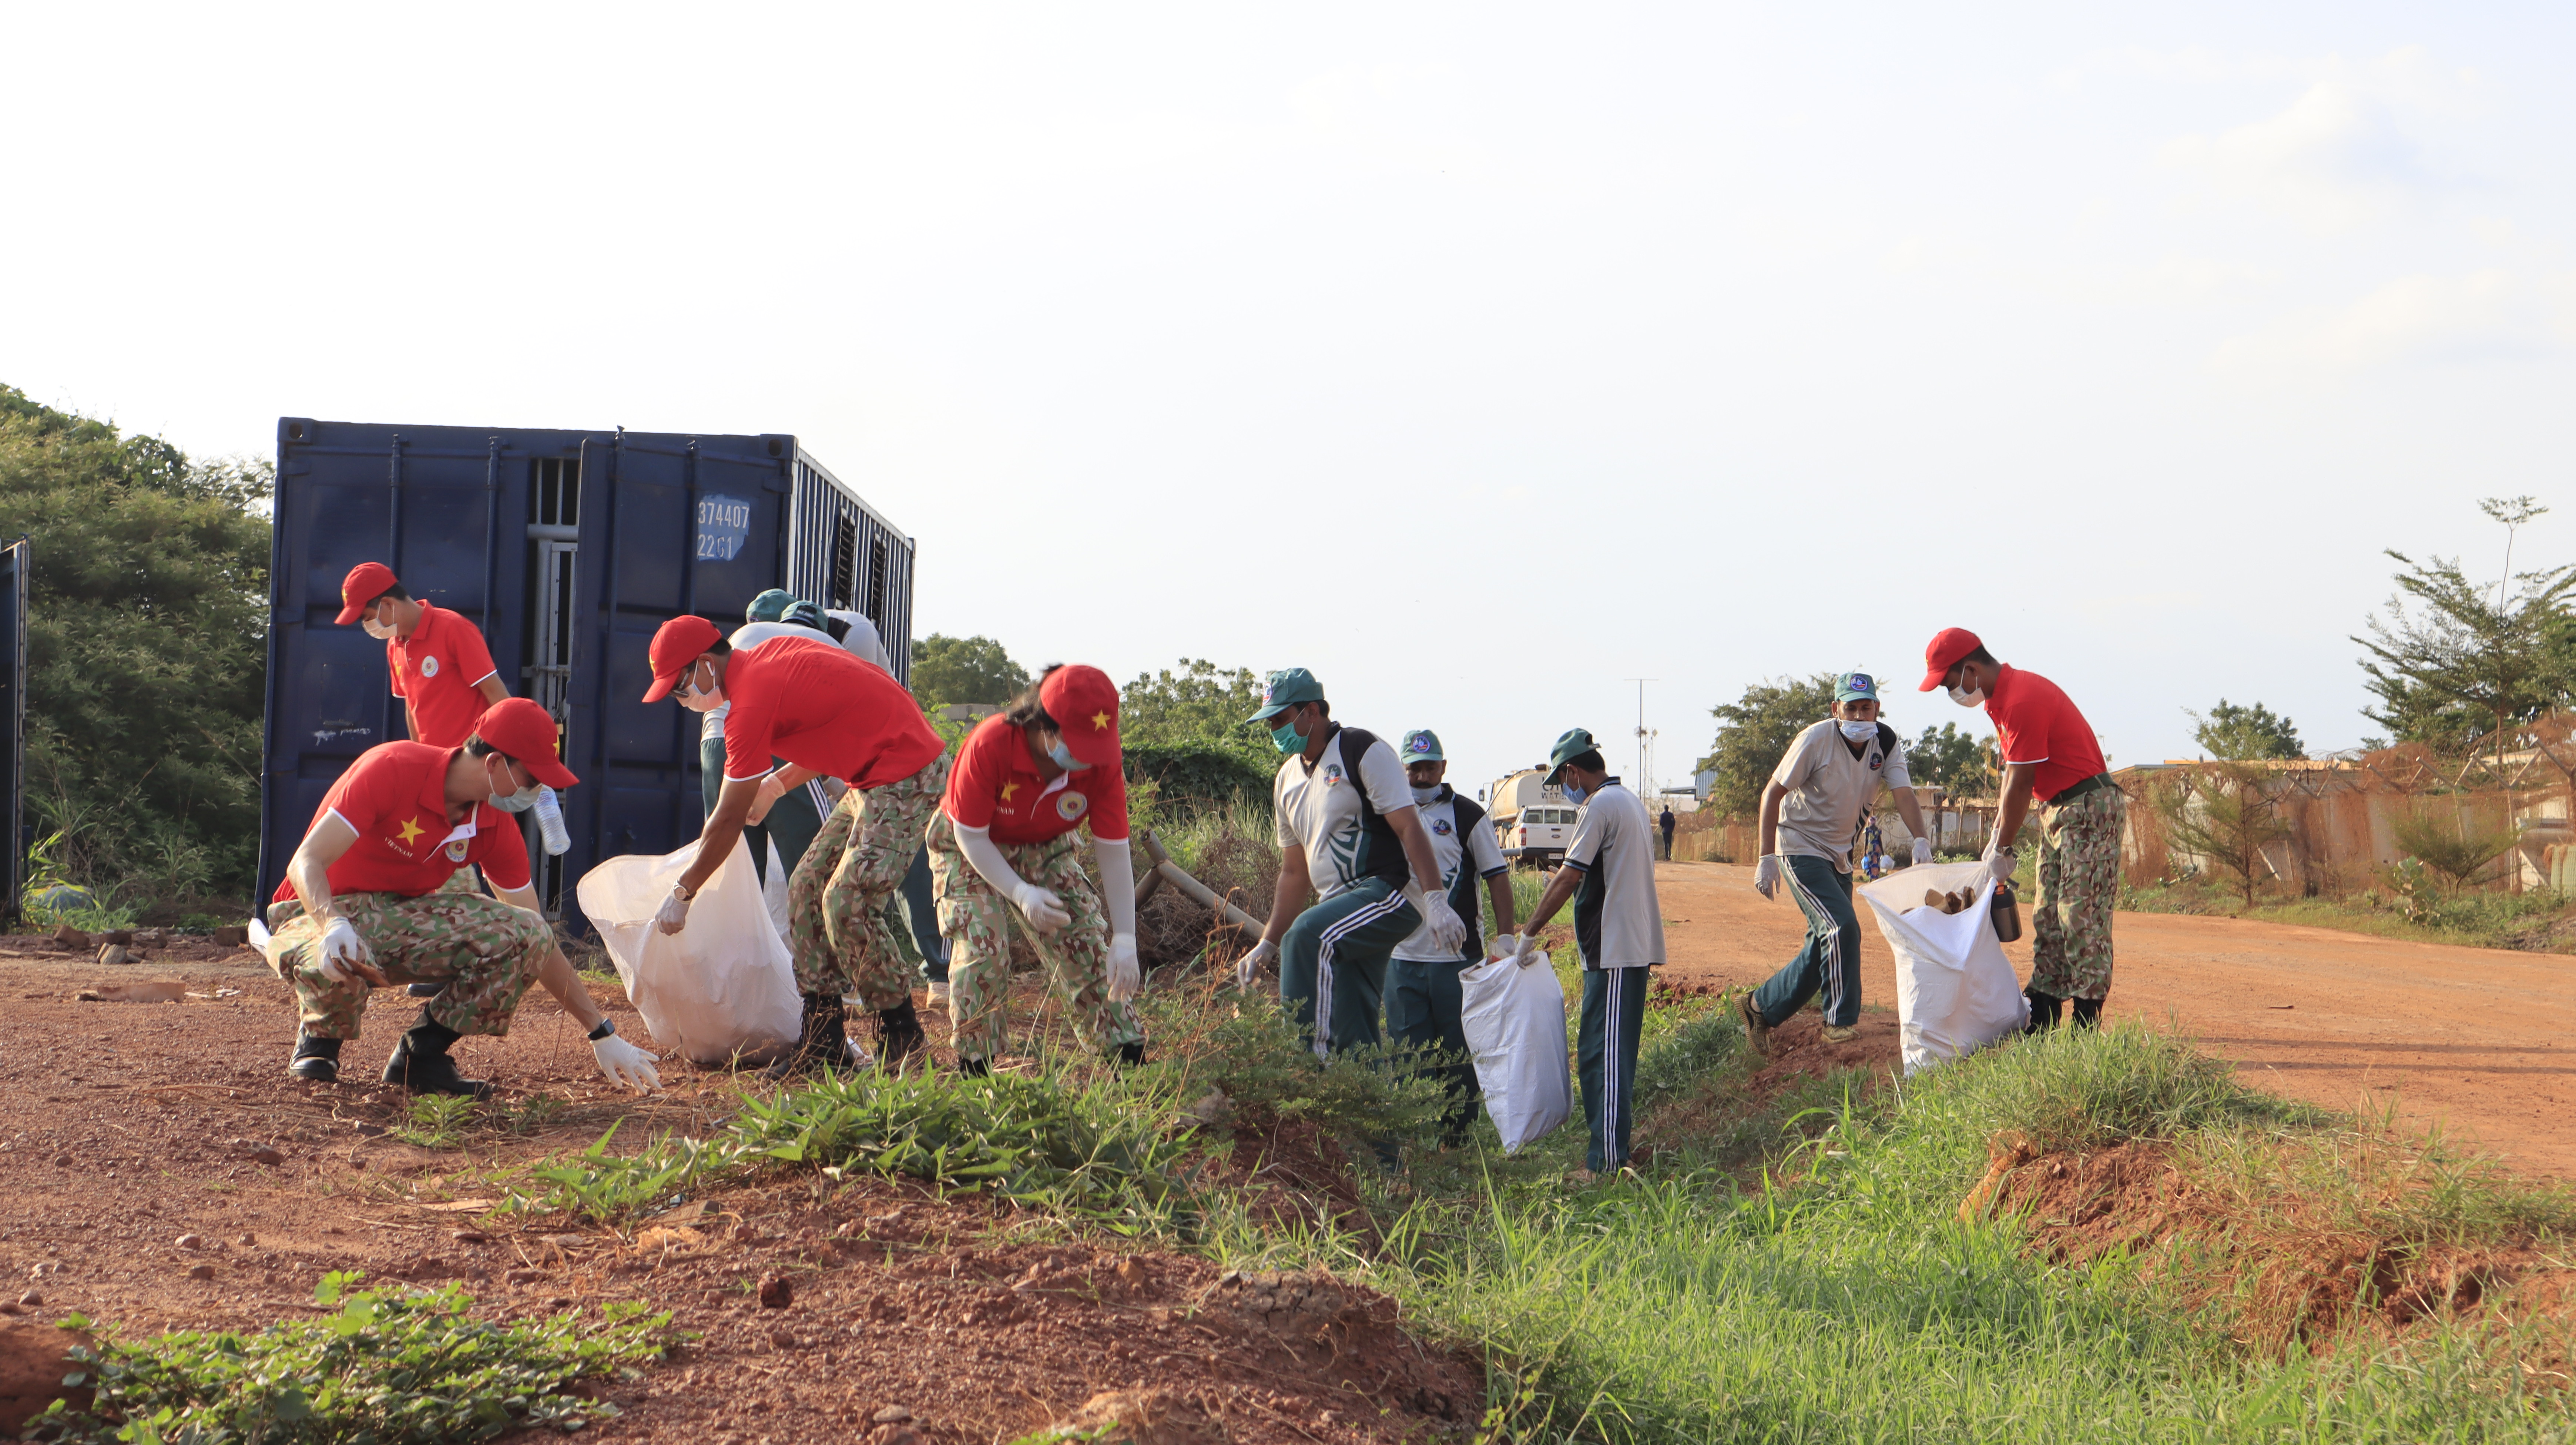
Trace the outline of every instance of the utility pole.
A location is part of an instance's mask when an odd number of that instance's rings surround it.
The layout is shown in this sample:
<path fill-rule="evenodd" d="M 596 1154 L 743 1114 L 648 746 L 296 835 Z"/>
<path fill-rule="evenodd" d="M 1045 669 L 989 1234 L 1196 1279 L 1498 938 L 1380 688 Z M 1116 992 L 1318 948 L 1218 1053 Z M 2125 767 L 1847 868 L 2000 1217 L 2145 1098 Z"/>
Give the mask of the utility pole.
<path fill-rule="evenodd" d="M 1661 680 L 1654 678 L 1632 678 L 1627 680 L 1638 684 L 1638 717 L 1636 729 L 1637 759 L 1636 789 L 1641 797 L 1652 785 L 1649 764 L 1651 741 L 1652 736 L 1646 727 L 1643 712 L 1643 688 L 1646 683 Z"/>

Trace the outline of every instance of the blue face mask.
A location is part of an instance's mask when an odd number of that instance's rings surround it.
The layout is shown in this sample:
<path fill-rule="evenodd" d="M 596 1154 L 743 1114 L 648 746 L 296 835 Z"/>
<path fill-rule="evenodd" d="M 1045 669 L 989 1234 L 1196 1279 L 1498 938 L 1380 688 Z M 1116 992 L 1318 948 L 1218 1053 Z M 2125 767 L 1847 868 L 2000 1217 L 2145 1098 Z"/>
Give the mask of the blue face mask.
<path fill-rule="evenodd" d="M 1568 802 L 1580 805 L 1588 798 L 1588 790 L 1573 783 L 1569 780 L 1562 785 L 1562 791 Z"/>
<path fill-rule="evenodd" d="M 1049 757 L 1058 766 L 1067 772 L 1076 772 L 1088 769 L 1091 765 L 1076 760 L 1060 737 L 1049 747 Z"/>
<path fill-rule="evenodd" d="M 1305 749 L 1306 739 L 1291 723 L 1274 727 L 1271 732 L 1275 747 L 1284 755 L 1301 753 Z"/>

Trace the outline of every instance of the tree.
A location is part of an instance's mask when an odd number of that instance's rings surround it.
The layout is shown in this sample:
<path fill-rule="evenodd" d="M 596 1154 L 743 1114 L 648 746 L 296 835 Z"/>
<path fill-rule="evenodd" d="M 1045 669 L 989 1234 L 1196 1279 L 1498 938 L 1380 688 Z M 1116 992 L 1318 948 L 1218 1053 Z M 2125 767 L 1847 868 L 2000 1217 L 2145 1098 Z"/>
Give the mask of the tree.
<path fill-rule="evenodd" d="M 1026 670 L 1010 659 L 1000 643 L 982 636 L 960 638 L 935 634 L 912 643 L 911 690 L 926 711 L 949 704 L 964 703 L 996 705 L 1008 703 L 1031 682 Z"/>
<path fill-rule="evenodd" d="M 161 919 L 246 905 L 256 867 L 268 579 L 270 470 L 265 463 L 196 463 L 159 438 L 123 435 L 111 425 L 52 410 L 0 385 L 0 536 L 31 536 L 26 800 L 39 834 L 61 833 L 54 855 L 65 875 L 105 898 Z"/>
<path fill-rule="evenodd" d="M 2402 854 L 2419 861 L 2446 879 L 2454 892 L 2472 885 L 2495 861 L 2513 848 L 2520 837 L 2515 828 L 2485 829 L 2464 820 L 2446 820 L 2427 811 L 2395 820 L 2395 840 Z"/>
<path fill-rule="evenodd" d="M 2299 759 L 2305 757 L 2295 725 L 2285 717 L 2274 714 L 2261 703 L 2239 706 L 2221 698 L 2207 716 L 2186 709 L 2186 714 L 2195 720 L 2195 740 L 2210 756 L 2223 760 Z"/>
<path fill-rule="evenodd" d="M 2576 625 L 2572 625 L 2567 602 L 2576 585 L 2576 564 L 2507 576 L 2490 587 L 2468 580 L 2458 560 L 2433 557 L 2424 565 L 2393 549 L 2385 554 L 2404 565 L 2384 617 L 2375 613 L 2368 620 L 2369 637 L 2352 637 L 2368 654 L 2361 662 L 2379 706 L 2363 709 L 2364 717 L 2389 729 L 2396 741 L 2421 741 L 2463 755 L 2492 746 L 2502 756 L 2512 727 L 2557 709 L 2566 699 L 2576 652 Z M 2487 510 L 2511 529 L 2537 513 L 2527 498 L 2495 503 Z"/>
<path fill-rule="evenodd" d="M 1266 797 L 1279 760 L 1269 738 L 1244 722 L 1262 706 L 1262 682 L 1248 668 L 1222 669 L 1203 659 L 1179 659 L 1178 669 L 1139 675 L 1122 690 L 1120 727 L 1129 776 L 1155 782 L 1162 802 L 1187 806 Z"/>
<path fill-rule="evenodd" d="M 1907 744 L 1907 770 L 1913 785 L 1919 788 L 1937 787 L 1952 797 L 1989 796 L 1995 788 L 1994 746 L 1991 738 L 1979 737 L 1960 729 L 1956 723 L 1944 723 L 1937 728 L 1927 727 L 1919 737 Z"/>
<path fill-rule="evenodd" d="M 2222 872 L 2232 874 L 2246 906 L 2251 908 L 2269 867 L 2266 848 L 2291 836 L 2291 828 L 2279 819 L 2273 799 L 2266 790 L 2267 771 L 2240 763 L 2216 763 L 2193 774 L 2180 774 L 2154 794 L 2154 804 L 2171 837 L 2183 852 L 2202 856 Z"/>
<path fill-rule="evenodd" d="M 1697 762 L 1696 768 L 1715 772 L 1707 805 L 1721 817 L 1751 818 L 1757 814 L 1763 787 L 1799 731 L 1833 714 L 1834 674 L 1827 673 L 1805 679 L 1777 678 L 1750 686 L 1738 701 L 1711 708 L 1720 725 L 1711 753 Z"/>

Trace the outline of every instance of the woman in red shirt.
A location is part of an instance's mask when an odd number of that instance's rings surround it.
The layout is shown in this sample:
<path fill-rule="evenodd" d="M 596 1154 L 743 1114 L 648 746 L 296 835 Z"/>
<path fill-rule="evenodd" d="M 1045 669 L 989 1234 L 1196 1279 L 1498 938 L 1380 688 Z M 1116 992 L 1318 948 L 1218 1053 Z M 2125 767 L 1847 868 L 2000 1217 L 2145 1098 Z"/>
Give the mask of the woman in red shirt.
<path fill-rule="evenodd" d="M 1117 689 L 1099 668 L 1075 665 L 1053 667 L 1004 711 L 979 722 L 960 751 L 926 836 L 941 931 L 951 944 L 950 1009 L 961 1072 L 987 1074 L 1006 1037 L 1010 929 L 1024 931 L 1051 972 L 1079 1030 L 1092 1045 L 1130 1064 L 1144 1060 L 1143 1033 L 1130 1002 L 1140 987 Z M 1096 894 L 1076 858 L 1075 833 L 1087 819 L 1104 887 Z"/>

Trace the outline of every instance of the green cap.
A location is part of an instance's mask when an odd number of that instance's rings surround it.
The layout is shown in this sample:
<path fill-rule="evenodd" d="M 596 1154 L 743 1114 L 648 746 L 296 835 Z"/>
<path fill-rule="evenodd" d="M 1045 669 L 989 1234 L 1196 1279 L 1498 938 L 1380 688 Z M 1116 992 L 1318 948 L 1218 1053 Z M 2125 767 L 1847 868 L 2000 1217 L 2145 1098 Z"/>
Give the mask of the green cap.
<path fill-rule="evenodd" d="M 828 632 L 826 612 L 816 603 L 808 600 L 797 600 L 785 610 L 779 621 L 808 627 L 817 631 Z"/>
<path fill-rule="evenodd" d="M 1595 751 L 1597 746 L 1591 734 L 1586 729 L 1576 728 L 1563 733 L 1555 742 L 1549 756 L 1550 769 L 1543 778 L 1543 784 L 1553 786 L 1559 783 L 1565 765 L 1569 760 L 1586 752 Z"/>
<path fill-rule="evenodd" d="M 1878 700 L 1877 685 L 1873 676 L 1863 672 L 1849 672 L 1837 676 L 1835 698 L 1836 704 L 1854 700 Z"/>
<path fill-rule="evenodd" d="M 777 622 L 783 619 L 787 611 L 797 600 L 785 589 L 771 588 L 759 593 L 747 607 L 745 615 L 747 622 Z"/>
<path fill-rule="evenodd" d="M 1445 761 L 1445 757 L 1435 733 L 1427 729 L 1415 729 L 1403 734 L 1399 757 L 1400 764 L 1408 765 L 1423 761 Z"/>
<path fill-rule="evenodd" d="M 1264 706 L 1247 721 L 1256 722 L 1264 720 L 1287 708 L 1304 702 L 1325 700 L 1325 694 L 1320 683 L 1309 670 L 1300 667 L 1277 670 L 1268 674 L 1263 693 Z"/>

